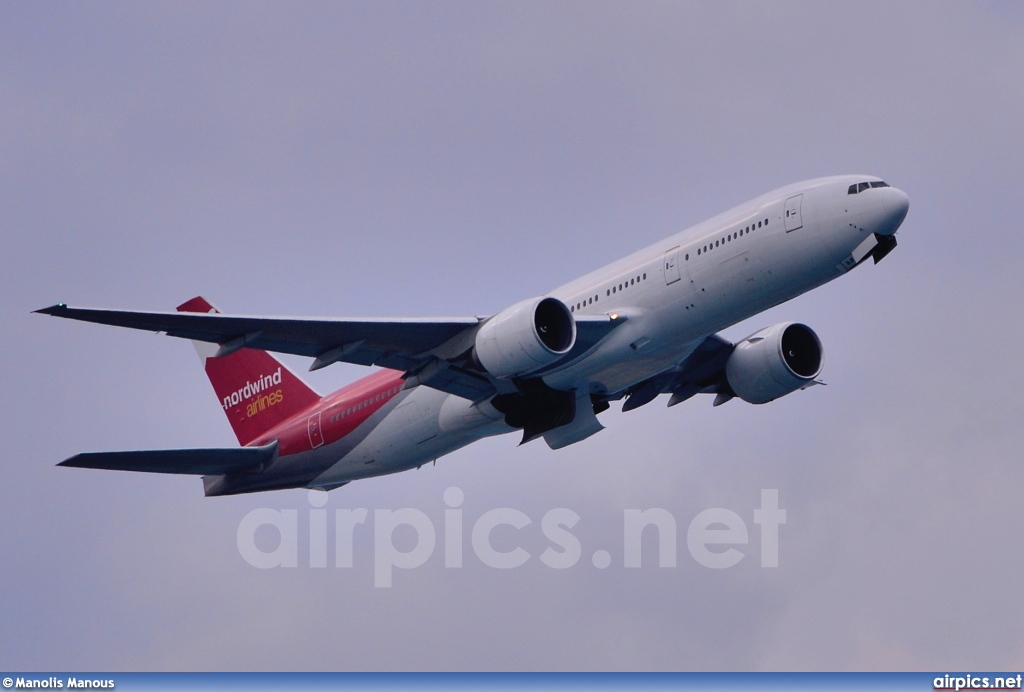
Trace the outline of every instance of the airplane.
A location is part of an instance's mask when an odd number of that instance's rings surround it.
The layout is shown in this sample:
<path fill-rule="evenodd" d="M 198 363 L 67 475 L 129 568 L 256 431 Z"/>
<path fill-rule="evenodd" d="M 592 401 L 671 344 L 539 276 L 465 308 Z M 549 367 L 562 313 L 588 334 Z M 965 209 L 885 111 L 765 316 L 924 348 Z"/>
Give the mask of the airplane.
<path fill-rule="evenodd" d="M 779 188 L 654 244 L 543 295 L 523 300 L 489 317 L 423 318 L 324 318 L 223 315 L 202 297 L 192 298 L 170 313 L 68 307 L 62 303 L 35 312 L 77 320 L 157 332 L 192 340 L 241 447 L 81 453 L 61 462 L 59 466 L 201 475 L 206 497 L 291 488 L 330 490 L 360 479 L 415 469 L 485 437 L 520 431 L 523 444 L 542 437 L 552 450 L 579 442 L 604 429 L 597 416 L 621 399 L 623 412 L 635 409 L 666 393 L 671 407 L 700 393 L 713 394 L 716 406 L 735 398 L 758 405 L 817 384 L 824 360 L 822 342 L 810 327 L 798 322 L 775 323 L 733 344 L 717 332 L 844 275 L 870 258 L 877 264 L 897 246 L 896 235 L 909 210 L 907 194 L 872 175 L 846 175 L 814 179 Z M 311 371 L 341 362 L 381 368 L 327 396 L 320 396 L 269 352 L 312 357 Z"/>

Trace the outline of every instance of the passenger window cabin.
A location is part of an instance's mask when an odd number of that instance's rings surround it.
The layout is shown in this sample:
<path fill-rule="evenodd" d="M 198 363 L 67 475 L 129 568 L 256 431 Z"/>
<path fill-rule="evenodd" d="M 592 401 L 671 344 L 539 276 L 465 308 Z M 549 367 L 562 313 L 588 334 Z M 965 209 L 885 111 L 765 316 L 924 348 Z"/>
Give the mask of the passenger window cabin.
<path fill-rule="evenodd" d="M 727 234 L 723 237 L 707 244 L 696 248 L 695 256 L 699 256 L 733 241 L 738 239 L 743 236 L 748 234 L 753 230 L 768 226 L 770 218 L 764 218 L 738 230 Z M 874 186 L 888 186 L 883 183 L 879 184 L 871 183 Z M 684 255 L 685 260 L 689 261 L 689 252 Z M 615 292 L 614 286 L 611 292 Z M 627 287 L 631 284 L 626 284 Z M 646 280 L 646 273 L 644 276 Z"/>

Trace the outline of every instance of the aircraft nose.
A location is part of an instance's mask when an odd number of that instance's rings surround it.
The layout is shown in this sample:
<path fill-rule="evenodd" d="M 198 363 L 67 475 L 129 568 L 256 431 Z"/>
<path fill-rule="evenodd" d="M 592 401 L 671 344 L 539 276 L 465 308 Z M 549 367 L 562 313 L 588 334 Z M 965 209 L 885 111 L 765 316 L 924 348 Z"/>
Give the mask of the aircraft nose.
<path fill-rule="evenodd" d="M 905 219 L 909 209 L 909 199 L 906 193 L 894 186 L 877 190 L 883 193 L 880 197 L 880 209 L 875 232 L 881 235 L 891 236 L 897 231 Z"/>

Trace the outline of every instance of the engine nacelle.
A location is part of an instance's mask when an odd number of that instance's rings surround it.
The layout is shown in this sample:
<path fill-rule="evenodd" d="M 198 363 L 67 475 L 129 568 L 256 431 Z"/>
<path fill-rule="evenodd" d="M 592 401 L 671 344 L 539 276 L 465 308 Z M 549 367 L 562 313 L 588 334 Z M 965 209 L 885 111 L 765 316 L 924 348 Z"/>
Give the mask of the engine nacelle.
<path fill-rule="evenodd" d="M 726 378 L 734 393 L 747 403 L 758 404 L 766 403 L 809 385 L 820 373 L 823 362 L 823 348 L 815 332 L 804 324 L 789 322 L 768 327 L 737 343 L 726 364 Z"/>
<path fill-rule="evenodd" d="M 549 297 L 529 299 L 514 305 L 493 316 L 480 327 L 475 340 L 474 354 L 476 359 L 486 371 L 498 378 L 509 378 L 527 375 L 553 363 L 572 349 L 576 339 L 576 325 L 571 312 L 565 304 L 554 298 Z"/>

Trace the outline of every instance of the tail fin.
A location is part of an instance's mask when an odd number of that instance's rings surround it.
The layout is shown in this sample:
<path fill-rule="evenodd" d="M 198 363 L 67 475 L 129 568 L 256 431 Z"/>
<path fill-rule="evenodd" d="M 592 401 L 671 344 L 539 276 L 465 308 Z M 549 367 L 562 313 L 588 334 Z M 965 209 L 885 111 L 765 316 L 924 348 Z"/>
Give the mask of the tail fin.
<path fill-rule="evenodd" d="M 193 341 L 210 381 L 240 444 L 245 446 L 256 440 L 264 433 L 288 418 L 320 401 L 321 397 L 279 361 L 265 351 L 243 348 L 225 356 L 215 357 L 217 346 L 206 342 Z M 178 312 L 220 312 L 202 297 L 196 297 L 177 307 Z"/>

